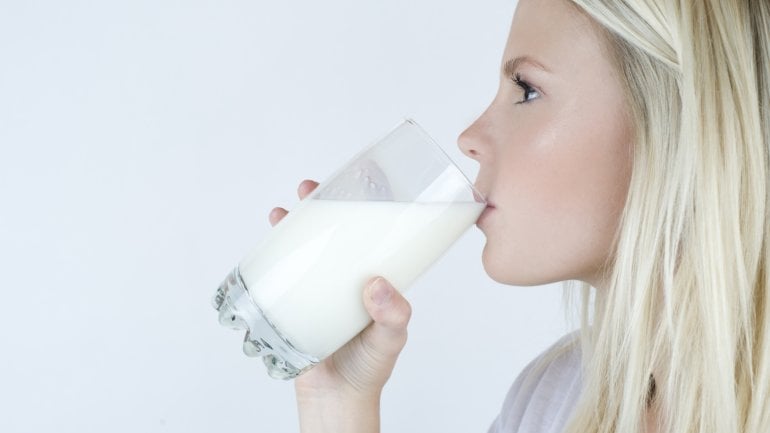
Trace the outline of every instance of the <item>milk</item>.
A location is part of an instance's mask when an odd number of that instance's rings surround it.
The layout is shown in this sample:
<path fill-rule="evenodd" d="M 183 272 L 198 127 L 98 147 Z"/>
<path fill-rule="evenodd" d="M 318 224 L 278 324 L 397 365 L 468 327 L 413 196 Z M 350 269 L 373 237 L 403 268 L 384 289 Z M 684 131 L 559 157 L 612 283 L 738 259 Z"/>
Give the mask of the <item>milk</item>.
<path fill-rule="evenodd" d="M 307 199 L 275 226 L 258 246 L 238 264 L 241 277 L 253 300 L 260 308 L 265 316 L 298 351 L 323 359 L 331 354 L 361 331 L 371 320 L 363 305 L 362 292 L 368 280 L 375 276 L 384 276 L 398 291 L 403 291 L 425 270 L 436 261 L 477 218 L 485 206 L 481 203 L 422 203 L 379 201 L 351 201 Z"/>

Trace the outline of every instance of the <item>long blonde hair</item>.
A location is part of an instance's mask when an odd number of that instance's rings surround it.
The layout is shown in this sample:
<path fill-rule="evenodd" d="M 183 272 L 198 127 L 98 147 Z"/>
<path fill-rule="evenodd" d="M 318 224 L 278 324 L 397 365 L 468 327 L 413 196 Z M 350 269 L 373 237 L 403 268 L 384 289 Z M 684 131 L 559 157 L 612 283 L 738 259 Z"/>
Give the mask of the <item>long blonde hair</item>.
<path fill-rule="evenodd" d="M 648 406 L 661 412 L 659 431 L 682 433 L 770 433 L 770 327 L 768 191 L 770 128 L 770 3 L 766 0 L 571 0 L 602 30 L 622 78 L 635 131 L 632 172 L 627 198 L 605 273 L 610 283 L 604 291 L 582 284 L 581 333 L 584 389 L 566 431 L 573 433 L 609 433 L 642 431 Z"/>

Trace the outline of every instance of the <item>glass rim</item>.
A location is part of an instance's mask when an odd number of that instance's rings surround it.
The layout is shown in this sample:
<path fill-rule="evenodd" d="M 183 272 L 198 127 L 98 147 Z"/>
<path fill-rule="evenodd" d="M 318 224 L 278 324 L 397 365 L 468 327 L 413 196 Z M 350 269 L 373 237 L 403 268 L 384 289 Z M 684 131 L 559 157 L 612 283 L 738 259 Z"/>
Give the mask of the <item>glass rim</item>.
<path fill-rule="evenodd" d="M 402 117 L 400 122 L 388 130 L 388 131 L 361 148 L 350 157 L 348 161 L 356 160 L 377 146 L 393 134 L 399 128 L 408 124 L 414 127 L 419 135 L 433 150 L 434 155 L 436 155 L 450 167 L 461 176 L 466 186 L 470 188 L 475 203 L 479 203 L 487 206 L 489 203 L 486 197 L 477 189 L 473 183 L 451 158 L 443 148 L 411 117 Z M 342 171 L 346 169 L 347 164 L 342 164 L 314 189 L 306 198 L 313 199 L 323 188 L 328 180 L 336 178 Z M 306 201 L 301 200 L 300 205 Z"/>
<path fill-rule="evenodd" d="M 446 161 L 453 169 L 461 175 L 465 182 L 471 189 L 475 199 L 480 199 L 484 205 L 488 205 L 488 202 L 484 194 L 477 190 L 474 184 L 457 165 L 448 154 L 435 139 L 422 128 L 422 126 L 410 117 L 405 117 L 385 135 L 380 139 L 371 144 L 369 147 L 373 147 L 382 140 L 392 134 L 398 128 L 405 124 L 409 124 L 415 127 L 421 136 L 429 143 L 434 150 L 438 150 L 438 153 L 442 159 Z"/>

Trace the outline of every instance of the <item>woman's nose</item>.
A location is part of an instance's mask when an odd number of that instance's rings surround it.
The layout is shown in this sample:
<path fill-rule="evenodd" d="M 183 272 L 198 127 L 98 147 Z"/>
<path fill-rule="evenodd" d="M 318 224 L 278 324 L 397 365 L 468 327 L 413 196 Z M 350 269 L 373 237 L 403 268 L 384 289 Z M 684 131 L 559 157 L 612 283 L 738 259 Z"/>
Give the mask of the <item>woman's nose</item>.
<path fill-rule="evenodd" d="M 482 153 L 481 151 L 482 145 L 482 135 L 480 129 L 480 119 L 478 119 L 469 126 L 459 135 L 457 140 L 459 148 L 465 155 L 475 160 L 479 161 Z"/>

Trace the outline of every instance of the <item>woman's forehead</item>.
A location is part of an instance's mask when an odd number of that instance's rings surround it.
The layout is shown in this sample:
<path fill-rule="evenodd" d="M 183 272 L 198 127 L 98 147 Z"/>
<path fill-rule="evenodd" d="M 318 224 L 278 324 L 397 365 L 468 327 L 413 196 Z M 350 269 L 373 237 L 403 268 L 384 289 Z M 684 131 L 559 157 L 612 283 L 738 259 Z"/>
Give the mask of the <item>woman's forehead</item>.
<path fill-rule="evenodd" d="M 597 56 L 603 56 L 602 43 L 595 23 L 569 0 L 520 0 L 516 8 L 506 45 L 503 63 L 509 63 L 517 57 L 527 57 L 539 64 L 543 69 L 554 72 L 564 71 L 583 63 L 596 61 Z"/>

